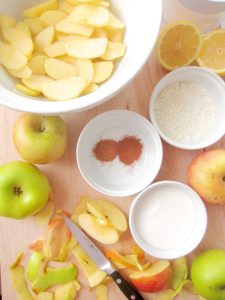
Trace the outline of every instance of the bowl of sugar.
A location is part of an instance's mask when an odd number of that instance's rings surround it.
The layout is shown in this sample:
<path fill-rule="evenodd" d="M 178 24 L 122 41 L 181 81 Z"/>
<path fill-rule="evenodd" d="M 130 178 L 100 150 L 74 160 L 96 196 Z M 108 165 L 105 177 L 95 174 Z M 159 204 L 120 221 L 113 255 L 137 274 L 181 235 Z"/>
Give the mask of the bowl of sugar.
<path fill-rule="evenodd" d="M 164 141 L 178 148 L 192 150 L 199 149 L 210 146 L 220 139 L 225 134 L 225 85 L 223 80 L 217 75 L 210 70 L 193 66 L 188 67 L 183 67 L 169 73 L 163 78 L 159 82 L 155 88 L 151 96 L 149 111 L 151 120 L 157 130 Z"/>
<path fill-rule="evenodd" d="M 151 185 L 145 190 L 138 195 L 131 205 L 129 217 L 129 222 L 132 235 L 137 244 L 147 253 L 152 256 L 162 259 L 174 259 L 188 254 L 198 246 L 204 236 L 207 225 L 207 213 L 202 200 L 196 192 L 186 185 L 175 181 L 161 181 Z"/>

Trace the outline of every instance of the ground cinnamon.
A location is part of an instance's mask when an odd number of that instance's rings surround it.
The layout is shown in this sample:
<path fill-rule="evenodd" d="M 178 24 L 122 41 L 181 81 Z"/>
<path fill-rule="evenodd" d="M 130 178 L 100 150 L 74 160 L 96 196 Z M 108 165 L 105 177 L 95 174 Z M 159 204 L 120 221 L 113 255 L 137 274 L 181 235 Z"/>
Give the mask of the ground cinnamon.
<path fill-rule="evenodd" d="M 120 161 L 126 165 L 130 165 L 139 160 L 140 157 L 142 152 L 143 145 L 139 138 L 138 138 L 134 136 L 127 136 L 118 142 L 118 153 Z"/>
<path fill-rule="evenodd" d="M 117 141 L 108 139 L 105 140 L 101 140 L 94 146 L 93 151 L 94 154 L 96 158 L 97 159 L 102 162 L 109 162 L 114 160 L 118 154 L 118 145 Z"/>

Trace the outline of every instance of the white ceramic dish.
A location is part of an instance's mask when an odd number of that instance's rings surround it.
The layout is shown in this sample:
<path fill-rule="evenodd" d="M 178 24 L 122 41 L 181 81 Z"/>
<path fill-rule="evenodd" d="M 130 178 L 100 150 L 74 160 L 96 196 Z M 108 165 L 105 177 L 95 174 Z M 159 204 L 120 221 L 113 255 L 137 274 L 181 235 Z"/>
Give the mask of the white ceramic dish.
<path fill-rule="evenodd" d="M 168 143 L 178 148 L 193 150 L 195 149 L 199 149 L 210 146 L 220 139 L 225 133 L 225 85 L 223 80 L 217 75 L 210 70 L 198 67 L 191 66 L 189 67 L 183 67 L 169 73 L 159 81 L 153 92 L 151 96 L 149 110 L 150 114 L 150 118 L 154 126 L 157 130 L 162 138 Z M 160 93 L 164 88 L 172 83 L 178 81 L 184 81 L 194 83 L 200 85 L 206 89 L 207 89 L 214 101 L 215 107 L 215 120 L 213 124 L 213 127 L 209 134 L 205 137 L 200 142 L 196 143 L 185 144 L 173 140 L 167 136 L 165 134 L 159 127 L 155 117 L 154 106 L 157 98 Z"/>
<path fill-rule="evenodd" d="M 14 88 L 15 82 L 7 72 L 0 67 L 0 104 L 21 111 L 45 114 L 55 114 L 76 111 L 81 111 L 100 104 L 109 99 L 117 93 L 134 77 L 144 64 L 152 50 L 160 27 L 162 10 L 162 0 L 156 1 L 152 1 L 140 0 L 136 1 L 122 0 L 112 0 L 112 7 L 116 14 L 122 19 L 126 26 L 126 31 L 125 42 L 127 46 L 127 52 L 111 79 L 105 83 L 102 87 L 95 92 L 81 98 L 67 101 L 57 102 L 44 101 L 40 98 L 35 99 L 24 95 L 18 92 Z M 23 9 L 31 6 L 42 1 L 40 0 L 0 0 L 0 13 L 8 14 L 20 19 Z"/>
<path fill-rule="evenodd" d="M 85 180 L 95 189 L 105 194 L 113 196 L 126 196 L 136 194 L 148 186 L 154 179 L 160 168 L 162 160 L 162 146 L 160 138 L 157 132 L 149 121 L 142 116 L 136 113 L 124 110 L 117 110 L 104 113 L 94 118 L 84 128 L 78 140 L 76 153 L 78 166 L 81 173 Z M 93 150 L 94 145 L 100 140 L 105 139 L 112 139 L 119 140 L 127 135 L 138 136 L 143 144 L 143 149 L 139 161 L 130 166 L 125 165 L 119 161 L 118 156 L 113 162 L 105 163 L 100 162 L 94 157 Z"/>
<path fill-rule="evenodd" d="M 152 256 L 162 259 L 174 259 L 186 255 L 196 248 L 201 241 L 205 233 L 207 225 L 207 214 L 203 202 L 196 192 L 186 185 L 173 181 L 163 181 L 152 184 L 148 188 L 138 195 L 131 205 L 129 217 L 129 222 L 132 235 L 137 244 L 147 253 Z M 186 236 L 184 236 L 182 242 L 181 240 L 177 241 L 177 245 L 168 249 L 155 247 L 146 242 L 142 237 L 144 234 L 137 231 L 139 220 L 144 217 L 143 214 L 145 214 L 147 210 L 145 207 L 146 203 L 145 201 L 153 201 L 153 193 L 156 191 L 162 191 L 167 187 L 180 190 L 187 195 L 192 217 L 190 220 L 190 228 L 186 232 Z M 168 223 L 168 227 L 164 228 L 160 235 L 160 239 L 166 239 L 171 226 L 178 229 L 183 224 L 174 211 L 174 217 L 169 219 L 172 225 Z M 153 215 L 156 214 L 159 219 L 161 213 L 165 213 L 168 211 L 159 211 L 156 200 L 154 207 L 150 213 Z M 154 229 L 159 233 L 157 223 Z M 170 195 L 168 194 L 166 201 L 170 201 Z M 176 229 L 171 233 L 176 235 Z"/>

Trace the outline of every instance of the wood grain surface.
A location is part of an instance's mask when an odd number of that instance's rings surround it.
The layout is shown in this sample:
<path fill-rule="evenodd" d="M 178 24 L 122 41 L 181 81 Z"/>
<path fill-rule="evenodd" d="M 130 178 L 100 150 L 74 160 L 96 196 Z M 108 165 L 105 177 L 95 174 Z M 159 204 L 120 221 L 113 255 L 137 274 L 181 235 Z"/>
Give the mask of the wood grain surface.
<path fill-rule="evenodd" d="M 109 200 L 116 204 L 128 215 L 130 205 L 134 197 L 122 198 L 118 198 L 108 197 L 101 195 L 89 186 L 80 175 L 76 162 L 75 153 L 76 143 L 80 133 L 87 122 L 100 113 L 114 109 L 124 109 L 137 112 L 148 118 L 149 99 L 153 89 L 159 80 L 165 73 L 156 61 L 154 53 L 153 52 L 147 63 L 135 79 L 118 95 L 103 105 L 82 113 L 73 113 L 62 116 L 66 122 L 69 132 L 69 146 L 64 156 L 57 162 L 44 166 L 39 166 L 47 175 L 53 187 L 55 207 L 72 211 L 79 199 L 83 195 L 88 195 L 92 197 L 100 196 Z M 19 221 L 3 218 L 0 219 L 0 257 L 3 300 L 13 300 L 17 299 L 12 287 L 9 276 L 9 266 L 19 251 L 26 251 L 29 243 L 43 235 L 44 227 L 36 225 L 35 218 L 31 217 L 23 221 Z M 164 157 L 162 166 L 156 181 L 170 179 L 186 183 L 186 173 L 187 167 L 192 159 L 202 151 L 186 151 L 177 149 L 163 142 Z M 196 254 L 205 249 L 214 248 L 225 248 L 225 208 L 221 206 L 211 206 L 207 205 L 208 217 L 208 228 L 204 239 L 197 249 L 188 256 L 189 262 Z M 19 113 L 0 106 L 0 165 L 10 161 L 20 159 L 19 155 L 16 151 L 12 141 L 12 130 Z M 83 288 L 76 299 L 95 300 L 95 292 L 88 290 L 87 281 L 80 270 L 79 277 Z M 131 241 L 130 233 L 125 233 L 116 247 L 120 250 L 129 252 Z M 111 284 L 109 290 L 109 300 L 121 300 L 125 299 L 114 284 Z M 225 137 L 210 148 L 225 147 Z M 143 294 L 145 299 L 157 299 L 157 295 Z M 196 297 L 186 293 L 183 299 L 188 300 L 196 299 Z"/>

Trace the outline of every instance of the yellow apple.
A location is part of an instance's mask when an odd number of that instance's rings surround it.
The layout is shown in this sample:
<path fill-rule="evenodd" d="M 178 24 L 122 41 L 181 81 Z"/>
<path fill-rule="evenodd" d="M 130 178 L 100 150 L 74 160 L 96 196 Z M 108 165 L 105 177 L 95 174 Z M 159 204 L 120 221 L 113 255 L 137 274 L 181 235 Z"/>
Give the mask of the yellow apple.
<path fill-rule="evenodd" d="M 191 187 L 207 202 L 211 204 L 225 204 L 225 149 L 214 149 L 209 151 L 202 153 L 194 159 L 189 167 L 188 172 L 188 181 Z"/>

